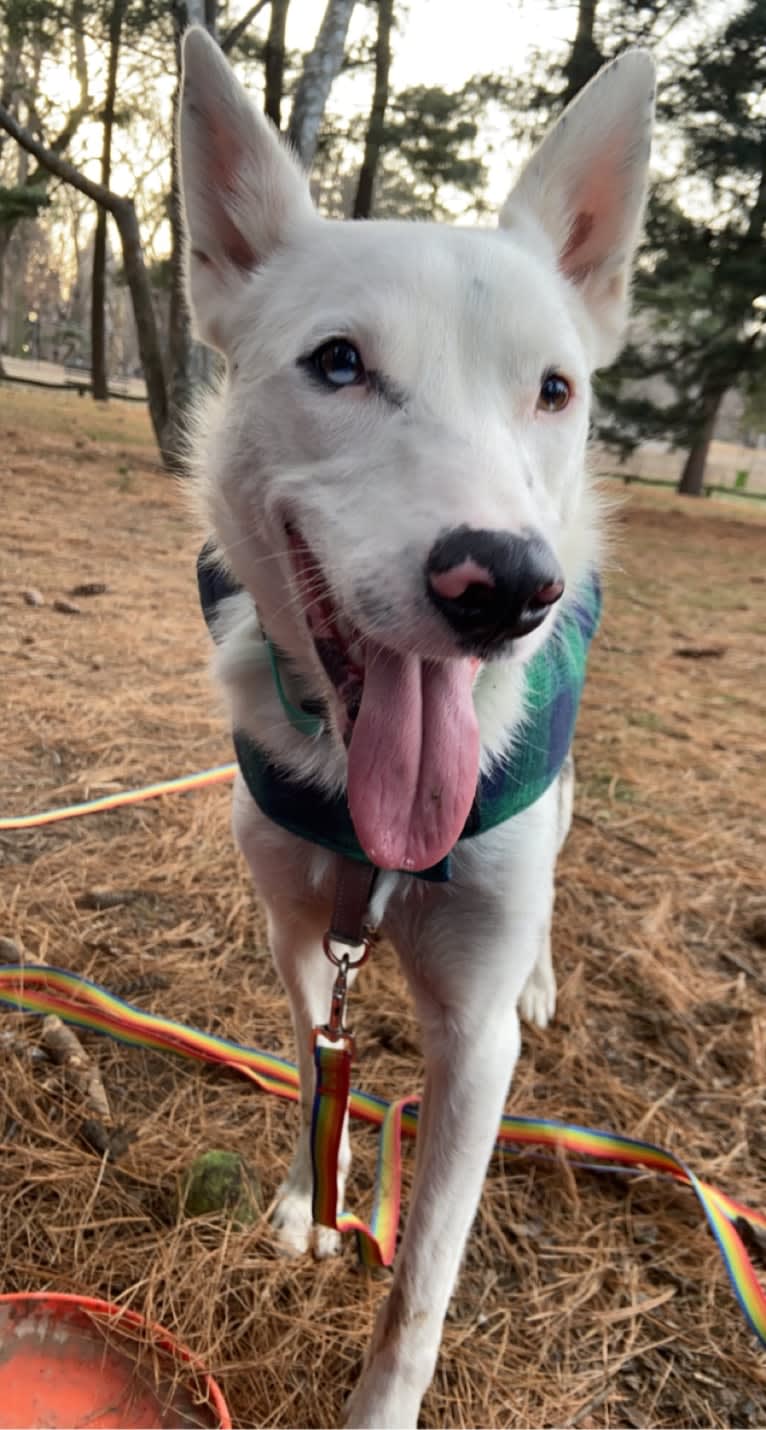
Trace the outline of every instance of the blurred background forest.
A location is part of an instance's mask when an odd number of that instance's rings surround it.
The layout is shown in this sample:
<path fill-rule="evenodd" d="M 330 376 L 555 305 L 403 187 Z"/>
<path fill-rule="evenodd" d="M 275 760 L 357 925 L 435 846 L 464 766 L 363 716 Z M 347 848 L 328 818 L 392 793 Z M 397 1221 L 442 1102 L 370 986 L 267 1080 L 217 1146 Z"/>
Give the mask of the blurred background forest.
<path fill-rule="evenodd" d="M 746 495 L 766 495 L 766 0 L 363 0 L 104 0 L 5 0 L 0 11 L 0 378 L 70 385 L 100 401 L 119 396 L 146 402 L 164 465 L 177 468 L 180 430 L 194 389 L 213 375 L 214 358 L 192 341 L 182 293 L 176 159 L 172 137 L 180 37 L 189 23 L 202 23 L 216 37 L 245 84 L 302 156 L 322 212 L 358 219 L 400 217 L 488 224 L 535 139 L 604 62 L 634 43 L 651 47 L 659 67 L 659 127 L 651 204 L 635 289 L 635 311 L 628 343 L 617 367 L 598 378 L 595 433 L 610 469 L 673 482 L 693 496 L 720 484 Z"/>

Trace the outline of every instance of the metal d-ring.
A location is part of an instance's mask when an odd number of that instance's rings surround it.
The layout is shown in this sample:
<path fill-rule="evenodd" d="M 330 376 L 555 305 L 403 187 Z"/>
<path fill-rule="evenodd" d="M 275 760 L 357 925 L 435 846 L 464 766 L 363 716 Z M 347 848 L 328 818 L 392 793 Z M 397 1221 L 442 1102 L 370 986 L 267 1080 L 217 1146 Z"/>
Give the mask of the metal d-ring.
<path fill-rule="evenodd" d="M 360 966 L 366 962 L 370 951 L 370 939 L 364 937 L 362 944 L 352 944 L 329 931 L 323 936 L 323 950 L 329 961 L 337 968 L 342 968 L 347 972 Z M 348 949 L 362 948 L 361 954 L 356 958 L 352 958 Z M 334 950 L 332 946 L 333 942 L 342 946 L 346 951 L 339 955 Z"/>

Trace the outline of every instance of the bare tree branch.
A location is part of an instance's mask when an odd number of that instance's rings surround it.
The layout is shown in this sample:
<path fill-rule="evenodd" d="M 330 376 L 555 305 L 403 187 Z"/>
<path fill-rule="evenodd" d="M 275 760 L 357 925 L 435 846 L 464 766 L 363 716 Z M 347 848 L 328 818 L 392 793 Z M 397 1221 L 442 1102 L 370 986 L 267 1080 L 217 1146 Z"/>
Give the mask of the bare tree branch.
<path fill-rule="evenodd" d="M 169 432 L 167 391 L 161 350 L 154 313 L 149 277 L 144 259 L 135 207 L 131 199 L 116 194 L 106 187 L 89 179 L 67 160 L 47 148 L 29 134 L 4 107 L 0 106 L 0 127 L 52 174 L 80 192 L 114 217 L 120 236 L 126 281 L 130 292 L 152 423 L 164 463 L 171 469 L 178 466 L 180 455 L 173 447 L 174 439 Z"/>
<path fill-rule="evenodd" d="M 220 47 L 225 54 L 229 54 L 236 46 L 252 22 L 263 9 L 269 4 L 271 0 L 256 0 L 240 21 L 233 25 L 220 41 Z"/>
<path fill-rule="evenodd" d="M 118 196 L 83 175 L 67 160 L 52 148 L 48 148 L 35 139 L 4 107 L 0 105 L 0 127 L 24 149 L 33 156 L 44 169 L 77 189 L 99 205 L 115 214 L 118 205 L 131 202 Z"/>

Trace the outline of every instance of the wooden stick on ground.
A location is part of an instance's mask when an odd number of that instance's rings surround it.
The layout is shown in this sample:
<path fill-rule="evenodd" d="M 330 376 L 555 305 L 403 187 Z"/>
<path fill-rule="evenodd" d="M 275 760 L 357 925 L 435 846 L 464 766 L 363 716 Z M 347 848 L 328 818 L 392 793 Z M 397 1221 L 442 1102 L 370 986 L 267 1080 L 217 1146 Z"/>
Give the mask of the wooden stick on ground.
<path fill-rule="evenodd" d="M 48 1056 L 62 1069 L 68 1082 L 83 1099 L 89 1112 L 95 1115 L 106 1129 L 111 1128 L 113 1121 L 111 1110 L 99 1069 L 86 1051 L 76 1033 L 56 1015 L 48 1015 L 43 1019 L 41 1043 Z M 2 938 L 2 956 L 5 962 L 23 966 L 26 960 L 22 949 L 12 939 Z M 45 959 L 38 955 L 36 961 L 40 964 L 45 964 Z"/>

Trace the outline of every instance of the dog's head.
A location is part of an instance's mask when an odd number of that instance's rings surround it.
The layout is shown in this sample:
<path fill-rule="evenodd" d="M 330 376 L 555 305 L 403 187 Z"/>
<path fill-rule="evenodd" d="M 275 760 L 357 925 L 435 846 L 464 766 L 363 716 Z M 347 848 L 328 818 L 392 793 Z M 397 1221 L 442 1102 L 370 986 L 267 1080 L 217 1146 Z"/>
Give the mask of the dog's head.
<path fill-rule="evenodd" d="M 600 72 L 529 160 L 493 231 L 388 222 L 346 223 L 323 220 L 314 209 L 305 176 L 202 29 L 186 35 L 180 136 L 190 298 L 199 334 L 226 355 L 228 379 L 203 456 L 206 511 L 233 572 L 252 594 L 271 639 L 315 671 L 349 751 L 349 799 L 359 837 L 377 864 L 417 868 L 436 862 L 459 835 L 475 790 L 479 746 L 471 686 L 480 661 L 525 661 L 547 638 L 566 587 L 580 578 L 590 554 L 582 534 L 590 372 L 614 358 L 626 319 L 631 265 L 644 209 L 654 70 L 647 53 L 631 51 Z"/>

